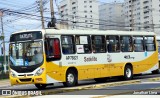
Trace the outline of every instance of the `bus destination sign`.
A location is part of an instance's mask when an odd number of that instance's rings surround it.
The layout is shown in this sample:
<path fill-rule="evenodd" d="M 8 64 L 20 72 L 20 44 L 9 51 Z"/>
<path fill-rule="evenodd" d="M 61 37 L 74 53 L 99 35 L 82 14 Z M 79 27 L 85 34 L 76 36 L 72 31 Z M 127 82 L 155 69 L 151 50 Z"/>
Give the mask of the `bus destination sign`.
<path fill-rule="evenodd" d="M 42 39 L 42 33 L 39 31 L 35 31 L 33 32 L 27 32 L 19 33 L 11 35 L 10 42 L 21 41 L 27 40 L 31 40 Z"/>

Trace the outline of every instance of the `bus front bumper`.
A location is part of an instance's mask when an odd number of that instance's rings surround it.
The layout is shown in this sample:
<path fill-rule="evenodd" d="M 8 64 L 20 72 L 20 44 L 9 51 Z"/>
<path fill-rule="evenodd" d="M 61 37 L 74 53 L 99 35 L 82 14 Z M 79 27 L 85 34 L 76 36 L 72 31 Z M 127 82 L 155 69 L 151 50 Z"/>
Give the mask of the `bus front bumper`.
<path fill-rule="evenodd" d="M 36 76 L 34 77 L 10 77 L 10 81 L 11 85 L 15 85 L 26 84 L 46 84 L 46 79 L 42 77 Z"/>

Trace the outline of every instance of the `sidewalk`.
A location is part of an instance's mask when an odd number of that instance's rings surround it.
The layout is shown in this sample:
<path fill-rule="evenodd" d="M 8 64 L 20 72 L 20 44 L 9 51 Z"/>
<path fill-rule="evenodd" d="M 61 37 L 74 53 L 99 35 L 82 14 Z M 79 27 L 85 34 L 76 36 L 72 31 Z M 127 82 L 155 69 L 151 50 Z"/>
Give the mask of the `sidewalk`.
<path fill-rule="evenodd" d="M 10 84 L 10 80 L 8 79 L 3 79 L 5 80 L 0 80 L 0 88 L 4 87 L 11 86 Z"/>

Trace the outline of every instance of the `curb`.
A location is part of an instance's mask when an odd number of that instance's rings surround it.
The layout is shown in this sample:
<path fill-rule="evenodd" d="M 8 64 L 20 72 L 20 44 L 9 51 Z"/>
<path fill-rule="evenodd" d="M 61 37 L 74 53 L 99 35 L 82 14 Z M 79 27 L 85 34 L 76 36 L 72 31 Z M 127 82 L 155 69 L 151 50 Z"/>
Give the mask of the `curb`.
<path fill-rule="evenodd" d="M 63 93 L 77 91 L 85 90 L 98 88 L 107 87 L 118 86 L 123 85 L 134 84 L 142 82 L 139 80 L 132 80 L 130 81 L 125 81 L 121 82 L 109 83 L 98 84 L 86 86 L 81 87 L 67 88 L 66 90 L 66 88 L 54 91 L 50 91 L 42 92 L 42 95 L 46 95 L 53 94 Z"/>
<path fill-rule="evenodd" d="M 150 78 L 147 80 L 152 81 L 160 81 L 160 77 L 156 78 Z"/>

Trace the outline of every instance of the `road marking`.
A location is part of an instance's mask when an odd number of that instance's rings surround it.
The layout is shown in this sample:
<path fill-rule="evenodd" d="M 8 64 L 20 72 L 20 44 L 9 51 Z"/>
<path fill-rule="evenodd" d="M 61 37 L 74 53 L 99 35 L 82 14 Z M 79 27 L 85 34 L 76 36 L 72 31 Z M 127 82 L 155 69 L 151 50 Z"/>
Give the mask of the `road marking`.
<path fill-rule="evenodd" d="M 141 82 L 144 84 L 160 84 L 160 82 Z"/>

